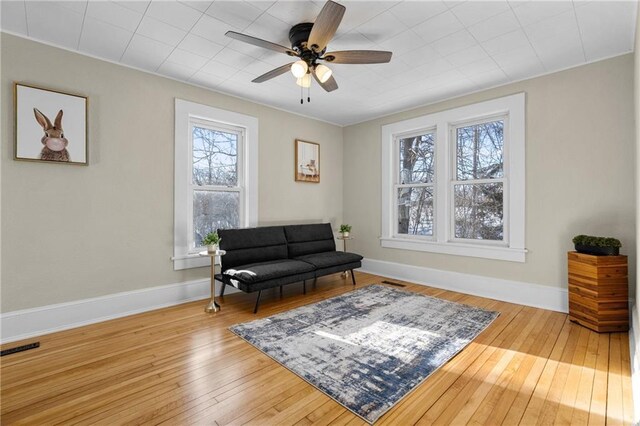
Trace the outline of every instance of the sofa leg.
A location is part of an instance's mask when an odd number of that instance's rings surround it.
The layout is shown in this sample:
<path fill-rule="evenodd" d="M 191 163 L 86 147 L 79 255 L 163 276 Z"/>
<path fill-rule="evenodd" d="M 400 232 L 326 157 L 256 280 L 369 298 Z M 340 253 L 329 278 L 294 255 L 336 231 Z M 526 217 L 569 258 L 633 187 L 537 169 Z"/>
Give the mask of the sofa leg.
<path fill-rule="evenodd" d="M 307 295 L 306 294 L 306 280 L 303 280 L 303 294 Z"/>
<path fill-rule="evenodd" d="M 254 314 L 256 314 L 258 310 L 261 293 L 261 290 L 259 290 L 256 300 L 256 302 L 254 310 Z"/>
<path fill-rule="evenodd" d="M 220 297 L 221 297 L 225 294 L 224 293 L 226 287 L 226 283 L 224 282 L 222 282 L 222 285 L 220 293 Z"/>
<path fill-rule="evenodd" d="M 280 295 L 282 298 L 283 292 L 283 287 L 281 284 L 280 289 Z"/>
<path fill-rule="evenodd" d="M 356 281 L 355 276 L 353 270 L 350 270 L 353 284 L 354 286 L 356 285 Z"/>
<path fill-rule="evenodd" d="M 314 277 L 314 280 L 313 285 L 315 289 L 317 282 L 317 277 Z"/>

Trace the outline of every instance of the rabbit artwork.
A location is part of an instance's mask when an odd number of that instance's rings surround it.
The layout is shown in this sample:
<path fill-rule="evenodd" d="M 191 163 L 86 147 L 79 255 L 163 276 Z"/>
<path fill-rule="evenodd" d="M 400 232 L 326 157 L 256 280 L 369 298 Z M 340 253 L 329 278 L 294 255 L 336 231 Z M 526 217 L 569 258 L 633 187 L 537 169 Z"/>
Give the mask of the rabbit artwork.
<path fill-rule="evenodd" d="M 36 120 L 42 127 L 44 132 L 41 142 L 44 146 L 39 157 L 43 160 L 52 161 L 69 162 L 70 158 L 69 153 L 66 148 L 68 145 L 68 141 L 64 136 L 62 125 L 63 110 L 60 110 L 56 116 L 53 125 L 49 119 L 40 111 L 36 108 L 34 108 L 34 112 Z"/>

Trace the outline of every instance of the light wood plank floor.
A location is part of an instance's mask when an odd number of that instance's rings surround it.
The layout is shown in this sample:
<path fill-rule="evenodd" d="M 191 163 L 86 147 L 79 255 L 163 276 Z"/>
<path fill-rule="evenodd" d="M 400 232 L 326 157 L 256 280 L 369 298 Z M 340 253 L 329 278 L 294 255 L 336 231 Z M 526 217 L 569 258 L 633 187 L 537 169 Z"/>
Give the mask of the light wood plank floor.
<path fill-rule="evenodd" d="M 221 300 L 222 310 L 215 314 L 204 314 L 205 301 L 194 302 L 40 337 L 41 348 L 1 358 L 1 424 L 208 424 L 212 425 L 239 424 L 269 425 L 274 424 L 365 424 L 362 420 L 227 330 L 229 325 L 257 318 L 252 313 L 255 295 L 231 294 Z M 568 321 L 567 315 L 407 283 L 407 290 L 502 312 L 499 318 L 473 342 L 395 406 L 377 423 L 387 425 L 438 424 L 574 424 L 579 425 L 632 424 L 632 409 L 628 333 L 598 334 Z M 322 278 L 304 297 L 298 284 L 287 287 L 282 299 L 277 290 L 267 291 L 257 317 L 263 317 L 353 290 L 352 284 L 336 275 Z M 380 282 L 384 278 L 357 272 L 358 287 Z"/>

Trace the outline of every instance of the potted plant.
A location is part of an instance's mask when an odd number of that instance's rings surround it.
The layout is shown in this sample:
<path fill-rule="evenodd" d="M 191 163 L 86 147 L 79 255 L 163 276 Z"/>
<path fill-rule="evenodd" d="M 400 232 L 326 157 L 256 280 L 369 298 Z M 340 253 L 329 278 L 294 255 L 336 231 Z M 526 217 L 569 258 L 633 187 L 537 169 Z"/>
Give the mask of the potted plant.
<path fill-rule="evenodd" d="M 218 236 L 217 232 L 211 232 L 207 234 L 203 240 L 202 244 L 207 246 L 207 249 L 209 253 L 215 252 L 219 250 L 219 244 L 221 240 L 222 239 Z"/>
<path fill-rule="evenodd" d="M 619 249 L 621 246 L 621 242 L 616 238 L 581 235 L 577 235 L 572 240 L 575 246 L 575 250 L 580 253 L 595 255 L 619 255 Z"/>
<path fill-rule="evenodd" d="M 347 238 L 349 235 L 352 228 L 352 226 L 348 224 L 342 224 L 340 225 L 340 229 L 339 231 L 343 238 Z"/>

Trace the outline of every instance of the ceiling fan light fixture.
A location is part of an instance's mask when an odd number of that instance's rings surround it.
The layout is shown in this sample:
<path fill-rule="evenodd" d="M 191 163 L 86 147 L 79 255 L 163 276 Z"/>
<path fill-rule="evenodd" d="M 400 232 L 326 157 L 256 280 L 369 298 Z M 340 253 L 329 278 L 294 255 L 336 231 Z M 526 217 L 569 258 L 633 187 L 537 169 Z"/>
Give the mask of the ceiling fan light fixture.
<path fill-rule="evenodd" d="M 325 83 L 332 75 L 332 70 L 328 67 L 322 64 L 318 65 L 317 65 L 315 69 L 315 73 L 318 79 L 321 83 Z"/>
<path fill-rule="evenodd" d="M 304 88 L 309 88 L 311 84 L 311 75 L 309 74 L 305 74 L 303 77 L 299 78 L 296 80 L 296 84 Z"/>
<path fill-rule="evenodd" d="M 302 60 L 301 60 L 294 62 L 291 66 L 291 71 L 294 76 L 298 79 L 303 78 L 306 74 L 308 70 L 308 66 L 306 62 Z"/>

